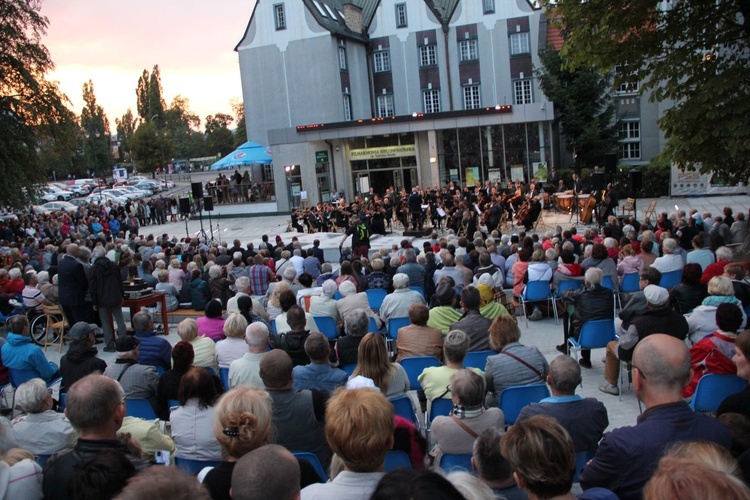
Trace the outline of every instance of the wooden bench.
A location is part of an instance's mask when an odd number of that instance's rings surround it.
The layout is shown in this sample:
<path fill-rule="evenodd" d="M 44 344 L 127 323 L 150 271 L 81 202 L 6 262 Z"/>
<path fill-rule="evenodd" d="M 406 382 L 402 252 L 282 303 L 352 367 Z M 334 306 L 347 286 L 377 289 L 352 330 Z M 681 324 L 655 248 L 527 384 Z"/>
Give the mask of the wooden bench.
<path fill-rule="evenodd" d="M 170 323 L 175 323 L 187 318 L 196 318 L 204 316 L 205 312 L 193 309 L 186 309 L 178 308 L 177 310 L 165 313 L 167 314 L 167 321 Z M 161 313 L 157 311 L 156 315 L 161 315 Z M 227 311 L 223 310 L 221 314 L 223 314 Z"/>

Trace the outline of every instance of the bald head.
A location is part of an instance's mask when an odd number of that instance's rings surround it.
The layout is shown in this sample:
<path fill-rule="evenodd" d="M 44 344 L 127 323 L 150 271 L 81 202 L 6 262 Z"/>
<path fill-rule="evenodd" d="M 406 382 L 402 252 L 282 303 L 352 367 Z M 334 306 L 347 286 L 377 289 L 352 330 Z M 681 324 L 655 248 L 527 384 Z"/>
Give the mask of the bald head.
<path fill-rule="evenodd" d="M 253 322 L 245 329 L 245 340 L 248 345 L 250 353 L 260 353 L 265 352 L 268 344 L 269 333 L 267 327 L 262 322 Z"/>
<path fill-rule="evenodd" d="M 691 374 L 689 350 L 683 342 L 674 337 L 664 334 L 652 334 L 640 341 L 635 348 L 633 356 L 633 367 L 640 371 L 647 390 L 651 387 L 654 391 L 671 394 L 681 398 L 682 390 L 688 382 Z"/>
<path fill-rule="evenodd" d="M 246 454 L 237 462 L 232 473 L 231 492 L 232 498 L 236 500 L 259 500 L 269 498 L 284 500 L 291 500 L 298 497 L 300 492 L 300 469 L 297 459 L 285 448 L 279 445 L 268 444 Z"/>

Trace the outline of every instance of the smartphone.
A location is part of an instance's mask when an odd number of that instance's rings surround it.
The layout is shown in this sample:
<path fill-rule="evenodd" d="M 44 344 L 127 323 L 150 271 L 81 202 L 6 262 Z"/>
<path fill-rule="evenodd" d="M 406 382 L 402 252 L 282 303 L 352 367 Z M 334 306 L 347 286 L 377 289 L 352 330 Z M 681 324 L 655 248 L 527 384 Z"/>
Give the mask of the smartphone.
<path fill-rule="evenodd" d="M 167 450 L 155 450 L 155 463 L 164 465 L 169 466 L 171 462 L 171 453 Z"/>

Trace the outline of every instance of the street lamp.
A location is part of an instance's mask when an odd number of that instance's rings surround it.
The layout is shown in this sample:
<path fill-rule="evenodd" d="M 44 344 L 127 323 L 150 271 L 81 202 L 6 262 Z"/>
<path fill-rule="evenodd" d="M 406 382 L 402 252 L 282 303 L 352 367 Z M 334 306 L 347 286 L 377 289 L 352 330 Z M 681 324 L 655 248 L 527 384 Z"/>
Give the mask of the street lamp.
<path fill-rule="evenodd" d="M 296 166 L 297 165 L 285 165 L 284 167 L 285 175 L 286 173 L 289 200 L 291 207 L 289 208 L 294 208 L 294 198 L 292 190 L 292 178 L 293 172 Z"/>

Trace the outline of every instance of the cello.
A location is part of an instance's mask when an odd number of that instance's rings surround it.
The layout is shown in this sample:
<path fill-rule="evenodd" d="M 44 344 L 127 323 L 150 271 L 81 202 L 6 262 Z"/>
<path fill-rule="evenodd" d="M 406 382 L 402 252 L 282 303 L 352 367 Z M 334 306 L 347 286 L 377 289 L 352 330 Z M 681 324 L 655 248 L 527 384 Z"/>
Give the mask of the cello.
<path fill-rule="evenodd" d="M 597 203 L 595 195 L 590 195 L 587 199 L 583 205 L 580 218 L 581 222 L 585 223 L 587 224 L 591 222 L 593 213 Z"/>

